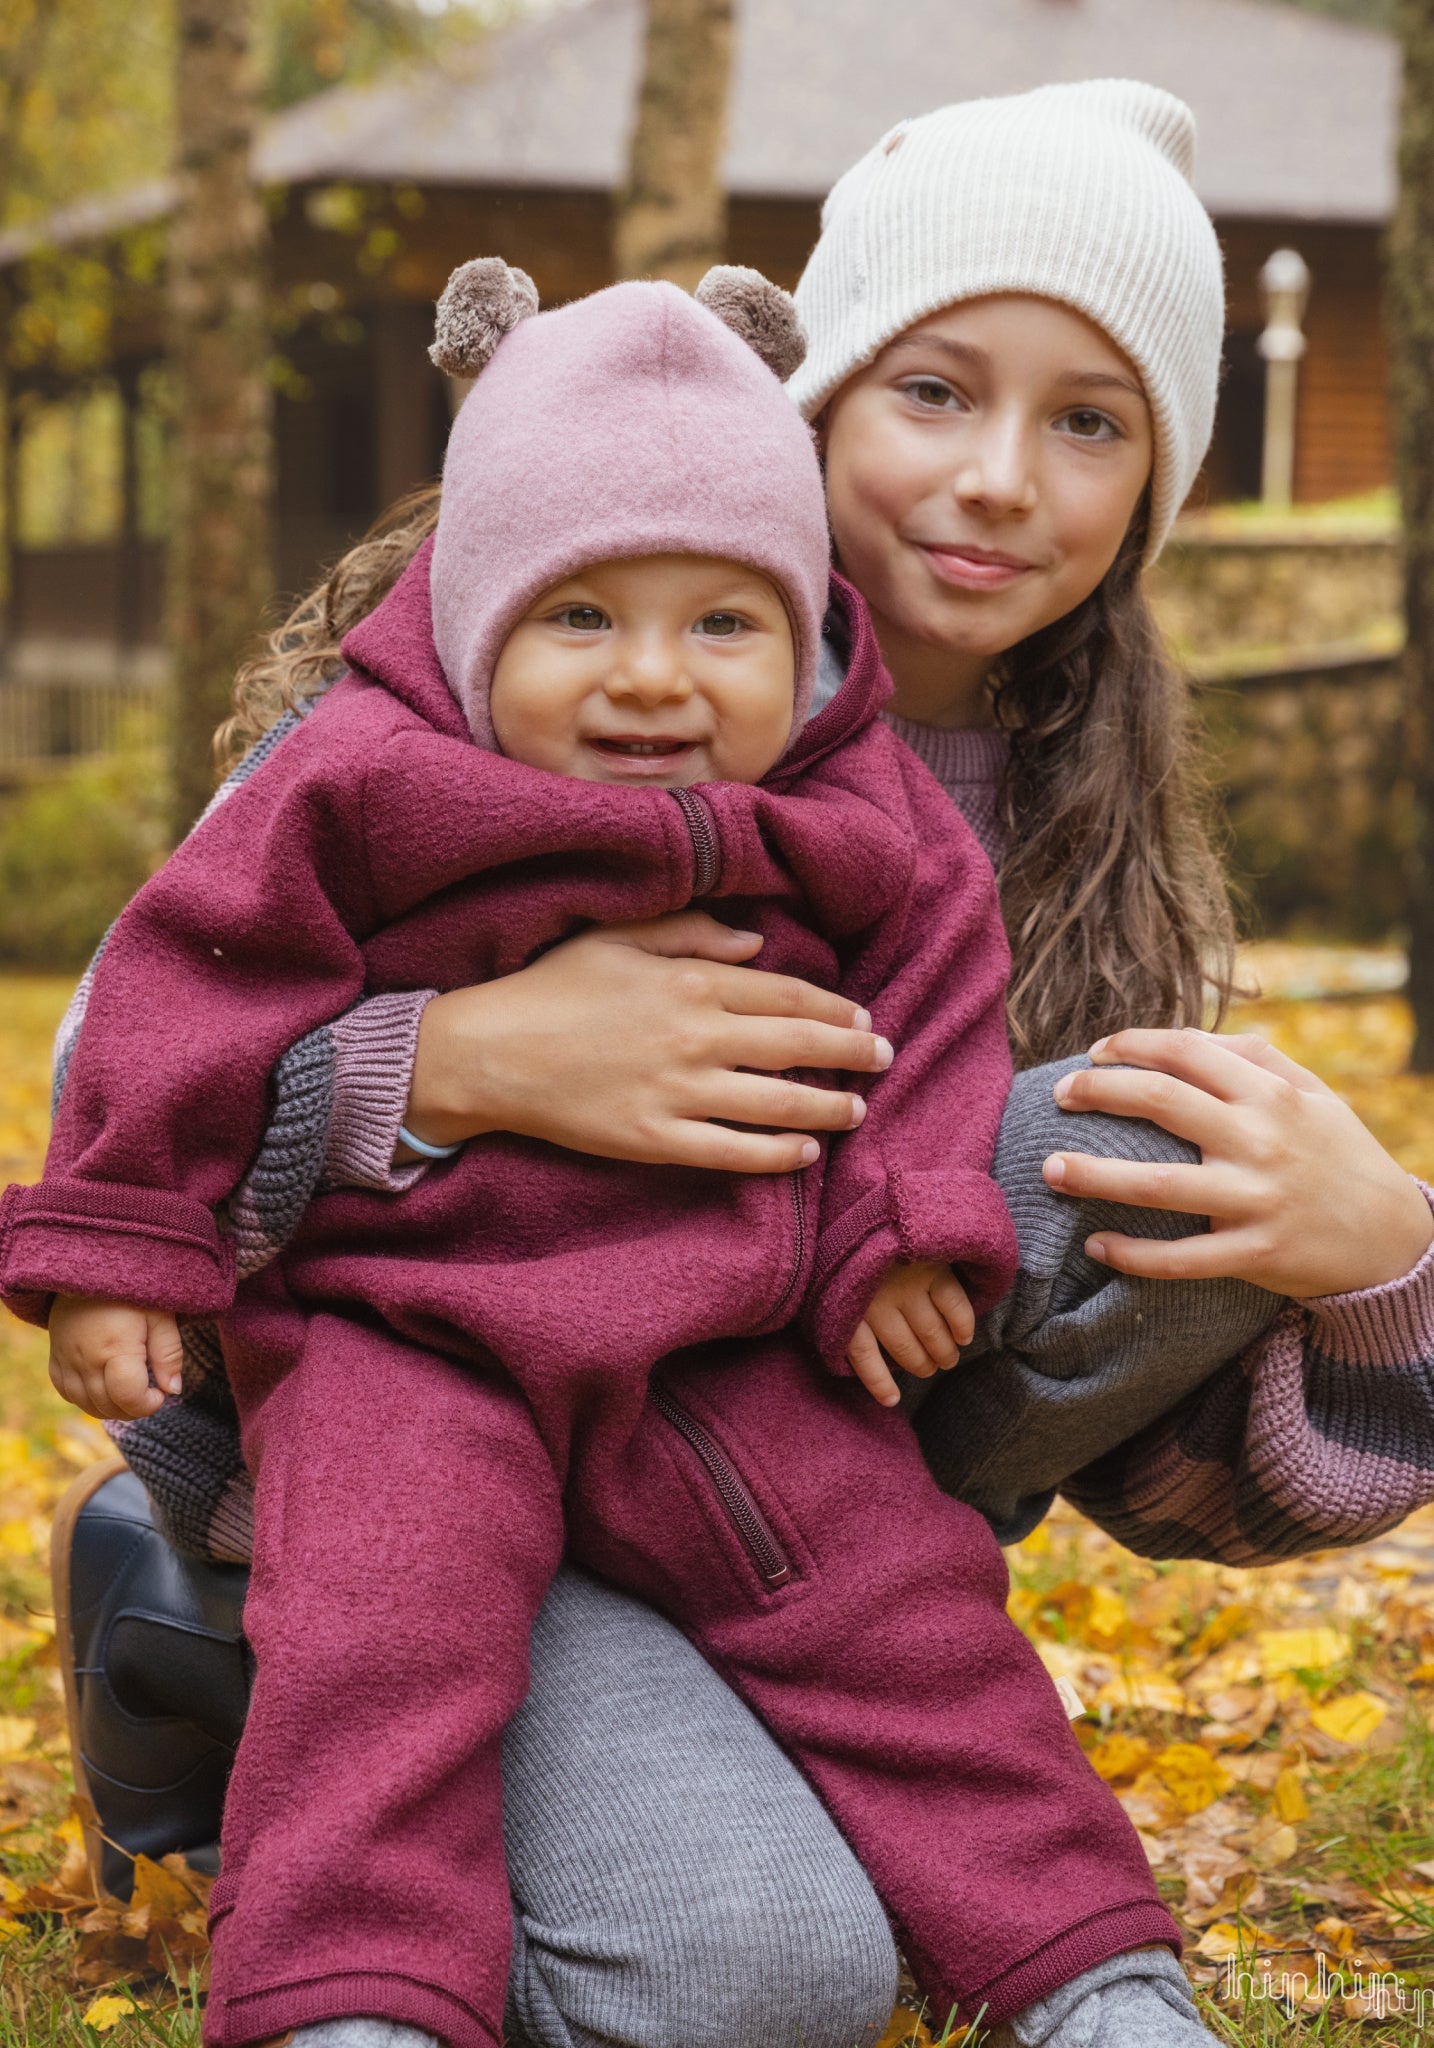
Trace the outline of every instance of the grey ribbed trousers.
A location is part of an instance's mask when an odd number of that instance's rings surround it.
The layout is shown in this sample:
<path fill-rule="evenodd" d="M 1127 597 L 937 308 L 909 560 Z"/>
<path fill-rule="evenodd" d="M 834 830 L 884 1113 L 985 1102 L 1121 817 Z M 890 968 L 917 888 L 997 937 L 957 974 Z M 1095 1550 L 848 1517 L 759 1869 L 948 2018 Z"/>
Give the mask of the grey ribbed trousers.
<path fill-rule="evenodd" d="M 670 1623 L 640 1603 L 568 1568 L 556 1580 L 534 1630 L 530 1695 L 504 1740 L 505 1837 L 514 1897 L 514 1952 L 507 2027 L 511 2048 L 856 2048 L 881 2034 L 895 2000 L 896 1956 L 884 1911 L 864 1874 L 816 1797 L 759 1723 Z M 1151 1420 L 1252 1339 L 1277 1313 L 1277 1298 L 1238 1283 L 1130 1281 L 1086 1259 L 1082 1242 L 1097 1227 L 1168 1238 L 1189 1231 L 1191 1219 L 1061 1198 L 1045 1188 L 1039 1166 L 1057 1148 L 1160 1161 L 1195 1157 L 1193 1149 L 1149 1125 L 1059 1111 L 1050 1091 L 1073 1060 L 1018 1076 L 1002 1127 L 995 1171 L 1015 1217 L 1022 1252 L 1019 1280 L 953 1374 L 921 1384 L 917 1427 L 938 1480 L 988 1512 L 1007 1541 L 1039 1521 L 1059 1480 Z M 1207 2038 L 1181 1999 L 1169 1959 L 1142 1953 L 1090 1973 L 1106 2004 L 1060 1993 L 1015 2038 L 1066 2048 L 1097 2042 L 1169 2044 Z"/>

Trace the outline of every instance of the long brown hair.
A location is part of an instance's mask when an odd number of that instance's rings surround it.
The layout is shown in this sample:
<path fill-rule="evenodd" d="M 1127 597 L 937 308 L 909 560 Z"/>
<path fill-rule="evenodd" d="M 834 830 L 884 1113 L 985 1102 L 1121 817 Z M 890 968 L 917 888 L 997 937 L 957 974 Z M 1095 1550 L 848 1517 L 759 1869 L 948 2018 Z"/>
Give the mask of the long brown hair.
<path fill-rule="evenodd" d="M 1228 890 L 1211 838 L 1209 793 L 1199 772 L 1190 726 L 1188 685 L 1169 660 L 1140 577 L 1148 527 L 1142 505 L 1108 574 L 1080 607 L 1010 651 L 996 672 L 996 721 L 1012 735 L 1001 796 L 1006 845 L 999 876 L 1003 912 L 1014 956 L 1007 1011 L 1016 1063 L 1025 1067 L 1083 1050 L 1097 1037 L 1126 1026 L 1197 1025 L 1223 1017 L 1233 990 L 1235 930 Z"/>
<path fill-rule="evenodd" d="M 280 626 L 266 637 L 262 653 L 239 669 L 233 691 L 231 716 L 217 729 L 214 741 L 216 765 L 225 774 L 283 714 L 321 695 L 343 670 L 339 644 L 352 626 L 374 609 L 392 587 L 438 521 L 439 487 L 436 483 L 415 490 L 392 505 L 361 540 L 343 556 L 320 583 L 298 602 Z"/>
<path fill-rule="evenodd" d="M 1083 1049 L 1100 1034 L 1128 1025 L 1199 1024 L 1209 1008 L 1222 1015 L 1232 989 L 1234 931 L 1228 897 L 1208 830 L 1206 802 L 1193 766 L 1186 688 L 1166 654 L 1142 590 L 1144 517 L 1138 516 L 1112 569 L 1084 605 L 1007 654 L 997 675 L 996 713 L 1013 740 L 1002 795 L 1007 850 L 1000 871 L 1002 905 L 1015 959 L 1008 1014 L 1017 1064 L 1027 1066 Z M 339 642 L 390 590 L 438 519 L 436 484 L 399 501 L 298 605 L 236 679 L 233 714 L 216 734 L 216 759 L 227 769 L 284 713 L 322 693 L 342 670 Z"/>

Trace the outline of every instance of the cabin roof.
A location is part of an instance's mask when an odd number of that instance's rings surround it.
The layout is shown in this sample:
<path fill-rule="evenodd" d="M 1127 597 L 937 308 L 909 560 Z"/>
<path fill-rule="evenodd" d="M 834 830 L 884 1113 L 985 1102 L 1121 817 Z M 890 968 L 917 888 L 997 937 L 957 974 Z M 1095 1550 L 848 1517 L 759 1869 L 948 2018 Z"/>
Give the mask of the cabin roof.
<path fill-rule="evenodd" d="M 1024 90 L 1044 83 L 1110 76 L 1134 77 L 1165 87 L 1191 102 L 1200 125 L 1196 188 L 1215 215 L 1379 223 L 1393 206 L 1398 54 L 1393 36 L 1268 0 L 761 0 L 738 0 L 738 38 L 727 166 L 728 189 L 737 194 L 811 199 L 822 195 L 846 167 L 895 121 L 951 100 Z M 264 175 L 293 183 L 324 179 L 608 189 L 621 178 L 638 77 L 642 8 L 638 0 L 584 0 L 494 34 L 454 69 L 395 72 L 365 88 L 338 88 L 289 110 L 270 124 L 261 149 Z"/>
<path fill-rule="evenodd" d="M 1272 0 L 740 0 L 726 180 L 734 195 L 814 200 L 895 121 L 952 100 L 1021 91 L 1045 83 L 1111 76 L 1135 77 L 1175 91 L 1195 108 L 1199 134 L 1195 186 L 1215 217 L 1381 224 L 1392 210 L 1399 61 L 1394 37 Z M 621 180 L 638 79 L 643 8 L 640 0 L 565 0 L 493 35 L 447 66 L 398 67 L 367 86 L 334 88 L 269 119 L 259 139 L 256 169 L 265 183 L 342 181 L 495 188 L 609 190 Z M 72 206 L 42 225 L 0 233 L 0 263 L 17 259 L 40 240 L 79 241 L 167 212 L 173 197 L 168 180 Z"/>

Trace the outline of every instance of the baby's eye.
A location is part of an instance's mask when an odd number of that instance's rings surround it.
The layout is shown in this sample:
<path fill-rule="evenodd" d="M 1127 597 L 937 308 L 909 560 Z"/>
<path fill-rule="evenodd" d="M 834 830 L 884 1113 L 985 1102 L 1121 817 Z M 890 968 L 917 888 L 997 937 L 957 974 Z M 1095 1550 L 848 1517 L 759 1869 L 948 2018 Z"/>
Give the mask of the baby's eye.
<path fill-rule="evenodd" d="M 741 630 L 743 622 L 737 614 L 726 612 L 714 612 L 706 615 L 698 622 L 697 631 L 707 637 L 732 637 Z"/>
<path fill-rule="evenodd" d="M 599 608 L 586 605 L 577 605 L 564 608 L 557 616 L 557 621 L 572 630 L 583 633 L 602 631 L 609 623 L 605 613 Z"/>
<path fill-rule="evenodd" d="M 1096 409 L 1085 408 L 1073 411 L 1065 416 L 1064 424 L 1074 437 L 1095 441 L 1118 438 L 1120 430 L 1110 416 Z"/>

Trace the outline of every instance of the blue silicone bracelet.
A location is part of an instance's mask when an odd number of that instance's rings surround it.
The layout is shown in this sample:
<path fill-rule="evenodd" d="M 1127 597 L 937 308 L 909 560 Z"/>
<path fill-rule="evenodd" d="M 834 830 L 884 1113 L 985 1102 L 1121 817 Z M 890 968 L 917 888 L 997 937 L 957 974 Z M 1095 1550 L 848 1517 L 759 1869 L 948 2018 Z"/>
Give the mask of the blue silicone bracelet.
<path fill-rule="evenodd" d="M 445 1146 L 436 1146 L 414 1136 L 404 1125 L 400 1124 L 398 1131 L 398 1139 L 410 1149 L 425 1159 L 439 1161 L 456 1156 L 463 1148 L 463 1141 Z"/>

